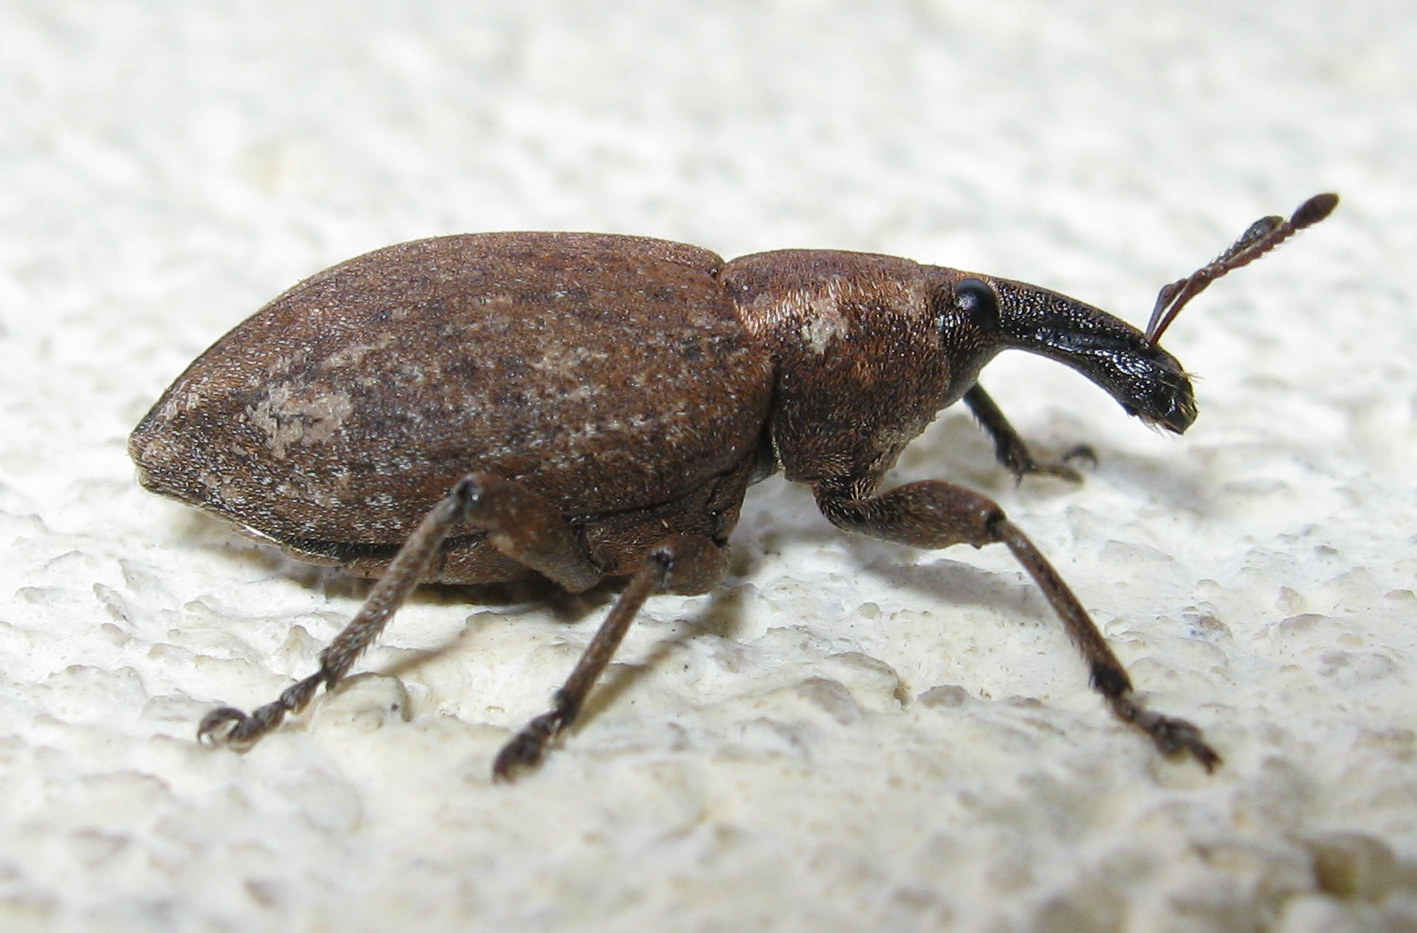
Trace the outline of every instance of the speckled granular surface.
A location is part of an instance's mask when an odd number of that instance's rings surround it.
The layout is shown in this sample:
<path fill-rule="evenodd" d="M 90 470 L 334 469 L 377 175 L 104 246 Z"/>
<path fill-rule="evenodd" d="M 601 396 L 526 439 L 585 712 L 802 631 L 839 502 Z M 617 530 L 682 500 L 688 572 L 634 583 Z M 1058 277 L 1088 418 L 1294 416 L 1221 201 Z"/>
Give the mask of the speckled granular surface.
<path fill-rule="evenodd" d="M 425 3 L 57 3 L 0 5 L 0 875 L 0 930 L 643 930 L 1322 931 L 1417 929 L 1417 540 L 1413 532 L 1417 325 L 1409 284 L 1417 201 L 1417 15 L 1403 2 L 1152 5 L 1007 3 Z M 367 585 L 286 559 L 135 485 L 125 435 L 191 357 L 300 277 L 375 246 L 442 233 L 507 229 L 600 230 L 670 237 L 730 256 L 789 245 L 875 250 L 1040 283 L 1142 322 L 1157 289 L 1213 256 L 1252 220 L 1328 189 L 1345 197 L 1335 217 L 1195 302 L 1166 341 L 1199 377 L 1200 419 L 1184 439 L 1149 434 L 1073 372 L 1034 358 L 1003 356 L 982 379 L 1018 428 L 1047 453 L 1087 440 L 1101 457 L 1080 487 L 1040 478 L 1015 487 L 964 410 L 947 412 L 904 456 L 892 481 L 939 475 L 996 497 L 1059 565 L 1156 708 L 1199 722 L 1227 761 L 1216 775 L 1164 759 L 1107 714 L 1044 602 L 998 549 L 922 553 L 836 534 L 803 491 L 774 479 L 750 491 L 727 584 L 715 597 L 653 599 L 580 725 L 543 769 L 508 787 L 490 782 L 490 760 L 511 731 L 542 710 L 604 613 L 614 589 L 549 600 L 532 591 L 420 591 L 348 686 L 243 755 L 197 746 L 194 723 L 215 704 L 261 704 L 300 675 L 358 606 Z"/>

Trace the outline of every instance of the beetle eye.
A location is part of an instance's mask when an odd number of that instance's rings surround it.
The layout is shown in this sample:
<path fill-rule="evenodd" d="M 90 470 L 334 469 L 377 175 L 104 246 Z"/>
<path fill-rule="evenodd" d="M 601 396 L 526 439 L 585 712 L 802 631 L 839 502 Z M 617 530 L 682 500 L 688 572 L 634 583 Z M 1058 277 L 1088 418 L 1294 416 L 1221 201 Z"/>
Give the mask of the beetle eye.
<path fill-rule="evenodd" d="M 974 278 L 965 278 L 956 285 L 954 301 L 956 308 L 966 313 L 977 326 L 987 330 L 994 330 L 998 321 L 998 306 L 994 291 L 982 280 Z"/>

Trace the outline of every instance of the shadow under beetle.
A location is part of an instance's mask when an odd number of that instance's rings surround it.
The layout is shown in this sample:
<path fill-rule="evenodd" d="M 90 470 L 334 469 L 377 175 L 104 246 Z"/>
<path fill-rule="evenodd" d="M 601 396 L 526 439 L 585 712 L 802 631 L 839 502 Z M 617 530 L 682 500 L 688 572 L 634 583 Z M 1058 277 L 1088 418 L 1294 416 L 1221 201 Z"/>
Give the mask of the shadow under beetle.
<path fill-rule="evenodd" d="M 1005 348 L 1029 350 L 1071 366 L 1107 391 L 1133 416 L 1179 434 L 1197 412 L 1188 375 L 1157 341 L 1180 308 L 1213 280 L 1331 213 L 1338 197 L 1327 193 L 1306 201 L 1291 218 L 1265 217 L 1208 266 L 1162 290 L 1146 333 L 1081 302 L 1031 285 L 882 255 L 818 250 L 774 251 L 725 262 L 707 249 L 649 238 L 575 233 L 506 233 L 438 237 L 381 249 L 323 271 L 279 296 L 193 362 L 135 429 L 129 447 L 145 487 L 215 513 L 295 555 L 379 579 L 356 617 L 320 656 L 320 669 L 251 714 L 223 707 L 203 718 L 200 737 L 243 748 L 309 702 L 321 685 L 333 689 L 419 582 L 488 583 L 539 574 L 574 592 L 613 576 L 629 580 L 551 706 L 509 741 L 495 759 L 494 776 L 505 779 L 540 760 L 557 735 L 572 723 L 645 599 L 655 592 L 702 594 L 726 573 L 728 541 L 748 485 L 775 473 L 809 485 L 823 514 L 841 529 L 924 548 L 1002 543 L 1035 580 L 1089 665 L 1091 682 L 1119 718 L 1146 733 L 1167 755 L 1188 754 L 1210 771 L 1222 760 L 1194 724 L 1147 710 L 1098 628 L 1056 571 L 993 501 L 949 482 L 921 480 L 878 494 L 880 478 L 941 409 L 963 399 L 995 441 L 998 460 L 1018 476 L 1037 471 L 1075 477 L 1069 466 L 1037 462 L 977 381 L 981 368 Z"/>

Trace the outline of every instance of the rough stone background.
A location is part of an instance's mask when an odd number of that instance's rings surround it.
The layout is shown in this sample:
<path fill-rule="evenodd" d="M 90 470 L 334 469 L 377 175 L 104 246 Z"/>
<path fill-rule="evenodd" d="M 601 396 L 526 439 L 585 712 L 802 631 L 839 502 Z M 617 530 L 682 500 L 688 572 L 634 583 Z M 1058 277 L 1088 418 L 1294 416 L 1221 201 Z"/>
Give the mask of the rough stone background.
<path fill-rule="evenodd" d="M 1339 931 L 1417 929 L 1417 642 L 1412 467 L 1417 444 L 1410 265 L 1417 248 L 1417 13 L 1398 0 L 1159 4 L 1000 2 L 397 2 L 257 0 L 220 4 L 4 0 L 0 19 L 0 928 L 76 930 L 1230 930 Z M 543 770 L 510 787 L 490 784 L 489 761 L 510 730 L 541 710 L 602 616 L 614 590 L 547 602 L 522 592 L 422 591 L 360 668 L 372 673 L 242 756 L 197 746 L 193 723 L 215 703 L 260 704 L 301 674 L 358 605 L 366 585 L 289 561 L 135 485 L 125 435 L 187 360 L 270 297 L 316 269 L 386 243 L 445 232 L 585 228 L 678 238 L 732 255 L 789 245 L 875 250 L 1047 284 L 1141 322 L 1158 287 L 1212 257 L 1251 221 L 1331 188 L 1345 197 L 1334 218 L 1196 302 L 1167 341 L 1200 379 L 1201 420 L 1180 440 L 1146 432 L 1076 374 L 1037 358 L 1001 358 L 983 380 L 1023 432 L 1048 452 L 1086 439 L 1102 456 L 1081 487 L 1037 479 L 1015 488 L 964 411 L 948 411 L 902 460 L 897 478 L 952 477 L 998 498 L 1060 565 L 1155 705 L 1203 724 L 1227 761 L 1215 776 L 1159 756 L 1105 713 L 1053 618 L 1004 553 L 923 553 L 835 534 L 801 490 L 774 480 L 755 488 L 737 536 L 733 575 L 717 597 L 653 600 L 582 724 Z"/>

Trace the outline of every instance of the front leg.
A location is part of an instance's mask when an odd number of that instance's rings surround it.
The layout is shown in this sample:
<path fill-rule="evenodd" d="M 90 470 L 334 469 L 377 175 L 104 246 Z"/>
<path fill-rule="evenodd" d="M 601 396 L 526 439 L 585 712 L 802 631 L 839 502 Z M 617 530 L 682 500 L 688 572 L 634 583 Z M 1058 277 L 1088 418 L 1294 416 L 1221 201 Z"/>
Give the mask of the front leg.
<path fill-rule="evenodd" d="M 1163 716 L 1147 710 L 1135 696 L 1129 676 L 1082 605 L 1049 562 L 992 500 L 959 486 L 939 481 L 923 481 L 906 485 L 881 495 L 857 495 L 851 488 L 820 484 L 813 486 L 819 506 L 828 519 L 845 530 L 923 548 L 941 548 L 964 542 L 978 548 L 991 543 L 1004 543 L 1039 586 L 1089 666 L 1091 683 L 1119 718 L 1148 734 L 1165 755 L 1188 753 L 1210 772 L 1221 762 L 1220 756 L 1206 743 L 1199 728 L 1184 720 Z"/>
<path fill-rule="evenodd" d="M 1096 453 L 1086 445 L 1077 445 L 1065 452 L 1059 461 L 1038 461 L 1004 415 L 1002 411 L 982 387 L 976 384 L 964 394 L 963 399 L 981 425 L 994 441 L 996 461 L 1009 469 L 1019 482 L 1027 474 L 1051 475 L 1073 482 L 1081 482 L 1083 476 L 1068 463 L 1073 460 L 1084 460 L 1096 465 Z"/>

